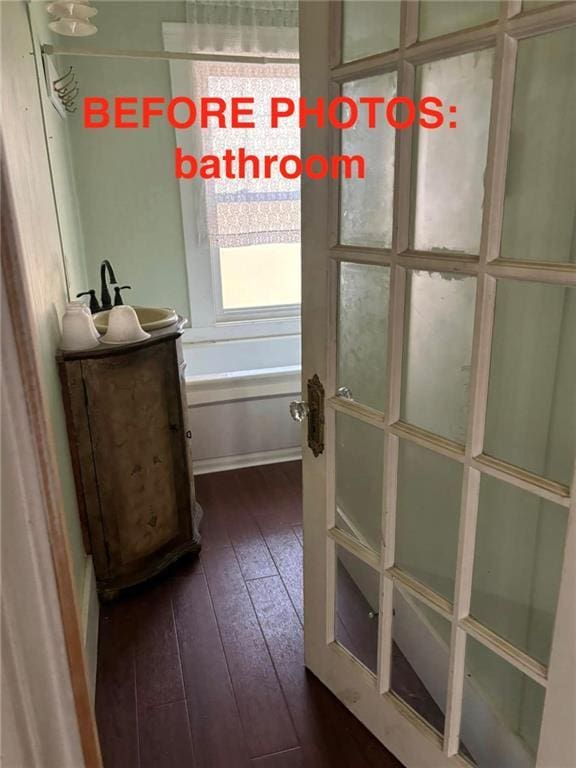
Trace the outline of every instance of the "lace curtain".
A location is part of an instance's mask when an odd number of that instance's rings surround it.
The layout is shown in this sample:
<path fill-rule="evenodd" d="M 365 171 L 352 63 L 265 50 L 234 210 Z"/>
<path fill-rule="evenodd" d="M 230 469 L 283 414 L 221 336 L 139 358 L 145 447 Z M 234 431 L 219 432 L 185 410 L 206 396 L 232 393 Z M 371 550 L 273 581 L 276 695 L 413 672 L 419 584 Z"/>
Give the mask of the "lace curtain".
<path fill-rule="evenodd" d="M 255 156 L 262 167 L 262 155 L 299 155 L 299 131 L 296 118 L 288 120 L 275 130 L 270 128 L 270 99 L 277 94 L 297 99 L 299 88 L 297 65 L 260 65 L 237 63 L 200 63 L 194 65 L 194 80 L 199 93 L 223 98 L 227 101 L 234 95 L 251 96 L 254 100 L 254 128 L 236 129 L 206 129 L 201 131 L 202 153 L 221 157 L 228 148 L 237 156 L 240 147 L 249 155 Z M 269 243 L 300 242 L 300 179 L 286 179 L 274 170 L 270 179 L 262 178 L 263 167 L 257 175 L 251 162 L 246 164 L 247 172 L 245 178 L 230 179 L 224 178 L 205 181 L 208 232 L 211 244 L 220 247 L 233 247 Z"/>
<path fill-rule="evenodd" d="M 236 61 L 220 62 L 187 62 L 192 97 L 217 96 L 228 101 L 234 96 L 248 96 L 254 99 L 254 128 L 238 129 L 213 127 L 192 129 L 193 135 L 186 137 L 196 156 L 209 154 L 221 157 L 228 148 L 236 155 L 240 147 L 261 160 L 263 155 L 300 155 L 300 139 L 297 117 L 286 120 L 276 129 L 270 128 L 270 101 L 272 96 L 299 97 L 299 71 L 297 63 L 257 64 Z M 196 197 L 195 212 L 205 210 L 205 221 L 197 223 L 199 235 L 204 232 L 213 248 L 300 242 L 300 179 L 284 179 L 274 167 L 270 179 L 256 178 L 249 162 L 245 178 L 206 180 L 194 187 Z M 289 0 L 195 0 L 187 3 L 186 50 L 200 53 L 215 52 L 236 55 L 271 55 L 298 59 L 297 3 Z"/>
<path fill-rule="evenodd" d="M 238 34 L 244 37 L 244 45 L 251 38 L 256 42 L 259 28 L 298 28 L 298 0 L 188 0 L 186 4 L 186 17 L 188 22 L 192 24 L 225 26 L 236 30 Z M 252 50 L 251 47 L 244 50 Z"/>

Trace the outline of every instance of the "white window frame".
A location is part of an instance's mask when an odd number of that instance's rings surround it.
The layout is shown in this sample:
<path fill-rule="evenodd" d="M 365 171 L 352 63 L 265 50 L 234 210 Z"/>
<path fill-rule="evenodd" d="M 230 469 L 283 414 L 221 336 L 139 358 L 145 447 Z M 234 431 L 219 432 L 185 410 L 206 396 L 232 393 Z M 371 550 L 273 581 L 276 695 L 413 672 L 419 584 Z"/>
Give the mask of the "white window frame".
<path fill-rule="evenodd" d="M 226 309 L 223 305 L 219 249 L 210 242 L 207 229 L 207 212 L 205 202 L 205 183 L 201 178 L 179 180 L 189 299 L 191 328 L 184 331 L 184 342 L 227 341 L 301 335 L 300 304 L 276 305 L 237 309 Z M 167 22 L 162 25 L 165 50 L 194 53 L 190 48 L 189 24 Z M 181 95 L 190 93 L 189 69 L 184 68 L 181 61 L 170 59 L 170 70 L 173 95 Z M 198 145 L 192 129 L 177 132 L 177 142 L 184 153 L 198 154 Z M 217 61 L 236 61 L 240 56 L 220 54 Z M 297 58 L 286 58 L 293 63 L 299 63 Z M 253 60 L 253 56 L 247 55 L 246 59 Z M 203 201 L 199 210 L 198 200 Z"/>

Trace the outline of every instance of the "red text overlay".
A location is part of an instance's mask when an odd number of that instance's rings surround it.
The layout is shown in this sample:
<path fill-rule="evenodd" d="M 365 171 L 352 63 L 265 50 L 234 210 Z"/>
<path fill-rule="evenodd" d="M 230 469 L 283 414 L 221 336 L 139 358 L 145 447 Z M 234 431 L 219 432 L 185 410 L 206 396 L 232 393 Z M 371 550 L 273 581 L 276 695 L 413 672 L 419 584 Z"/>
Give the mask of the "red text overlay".
<path fill-rule="evenodd" d="M 297 99 L 271 96 L 267 127 L 273 130 L 283 126 L 287 120 L 301 128 L 331 128 L 343 131 L 360 125 L 371 130 L 385 129 L 404 130 L 415 126 L 423 129 L 456 128 L 456 106 L 450 105 L 446 108 L 441 99 L 435 96 L 426 96 L 415 102 L 408 97 L 398 96 L 391 98 L 368 96 L 355 99 L 341 95 L 327 102 L 323 97 L 310 102 L 304 98 Z M 149 128 L 158 121 L 165 121 L 177 130 L 196 129 L 247 129 L 256 127 L 253 98 L 240 96 L 225 100 L 214 96 L 195 100 L 184 96 L 177 96 L 169 100 L 155 96 L 141 97 L 127 96 L 108 99 L 98 96 L 84 97 L 83 108 L 84 127 L 92 130 L 113 129 L 132 130 Z M 295 178 L 303 174 L 314 179 L 327 177 L 365 178 L 365 159 L 361 155 L 325 157 L 317 155 L 302 159 L 295 155 L 280 156 L 268 155 L 260 158 L 240 150 L 226 150 L 222 156 L 206 155 L 199 157 L 185 154 L 177 147 L 174 166 L 176 176 L 181 179 L 198 177 L 205 178 L 271 178 L 278 173 L 286 178 Z M 446 109 L 451 117 L 448 121 L 444 113 Z"/>

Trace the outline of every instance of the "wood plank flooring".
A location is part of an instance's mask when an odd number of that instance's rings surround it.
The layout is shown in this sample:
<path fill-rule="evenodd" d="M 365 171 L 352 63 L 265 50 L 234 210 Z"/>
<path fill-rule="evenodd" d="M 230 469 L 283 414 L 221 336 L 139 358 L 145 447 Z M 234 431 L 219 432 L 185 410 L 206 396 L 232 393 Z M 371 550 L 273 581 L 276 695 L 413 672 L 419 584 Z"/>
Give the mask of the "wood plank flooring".
<path fill-rule="evenodd" d="M 205 510 L 201 559 L 181 562 L 152 584 L 101 609 L 96 709 L 105 768 L 402 768 L 398 762 L 303 665 L 301 470 L 298 461 L 197 477 L 197 498 Z"/>

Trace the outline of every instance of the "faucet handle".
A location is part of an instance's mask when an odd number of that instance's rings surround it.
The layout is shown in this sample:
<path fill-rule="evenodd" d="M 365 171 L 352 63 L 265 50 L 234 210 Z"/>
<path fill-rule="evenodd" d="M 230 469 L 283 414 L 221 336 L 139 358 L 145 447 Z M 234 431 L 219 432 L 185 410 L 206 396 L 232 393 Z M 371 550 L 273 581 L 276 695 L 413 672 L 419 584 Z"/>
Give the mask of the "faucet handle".
<path fill-rule="evenodd" d="M 115 286 L 114 289 L 115 293 L 114 302 L 114 306 L 118 306 L 123 305 L 123 299 L 120 291 L 127 289 L 131 289 L 132 286 L 126 285 L 124 286 Z"/>
<path fill-rule="evenodd" d="M 95 289 L 90 289 L 90 290 L 76 294 L 76 299 L 86 295 L 90 295 L 89 304 L 90 310 L 92 314 L 99 312 L 101 308 L 96 297 Z"/>

